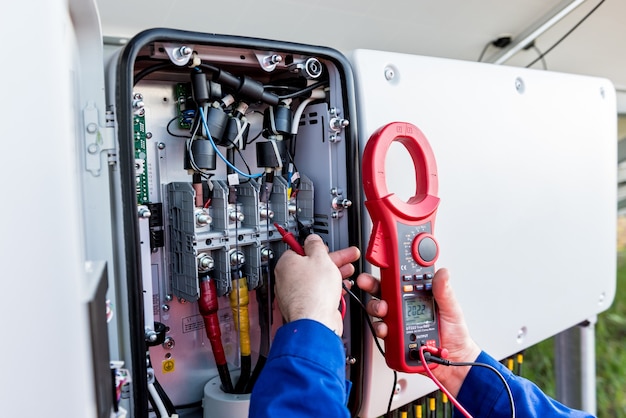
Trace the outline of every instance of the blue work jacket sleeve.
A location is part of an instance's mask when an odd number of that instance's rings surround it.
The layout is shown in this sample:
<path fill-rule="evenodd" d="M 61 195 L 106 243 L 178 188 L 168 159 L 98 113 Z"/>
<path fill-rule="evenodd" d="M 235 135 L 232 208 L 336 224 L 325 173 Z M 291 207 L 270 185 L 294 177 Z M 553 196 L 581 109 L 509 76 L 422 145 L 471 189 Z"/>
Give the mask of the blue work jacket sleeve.
<path fill-rule="evenodd" d="M 277 331 L 266 363 L 253 389 L 251 396 L 249 418 L 278 417 L 337 417 L 348 418 L 347 400 L 350 386 L 345 379 L 345 351 L 341 339 L 328 328 L 318 322 L 304 319 L 292 322 L 284 325 Z"/>
<path fill-rule="evenodd" d="M 489 418 L 508 418 L 512 416 L 508 393 L 504 385 L 494 372 L 484 367 L 472 366 L 459 392 L 457 399 L 462 406 L 474 417 Z M 516 417 L 521 418 L 535 417 L 550 418 L 565 417 L 574 418 L 593 417 L 589 413 L 570 409 L 562 404 L 544 394 L 537 386 L 528 380 L 514 374 L 500 363 L 484 352 L 482 352 L 475 362 L 487 364 L 497 369 L 506 380 L 512 392 L 516 410 Z M 463 417 L 459 410 L 455 410 L 455 417 Z"/>

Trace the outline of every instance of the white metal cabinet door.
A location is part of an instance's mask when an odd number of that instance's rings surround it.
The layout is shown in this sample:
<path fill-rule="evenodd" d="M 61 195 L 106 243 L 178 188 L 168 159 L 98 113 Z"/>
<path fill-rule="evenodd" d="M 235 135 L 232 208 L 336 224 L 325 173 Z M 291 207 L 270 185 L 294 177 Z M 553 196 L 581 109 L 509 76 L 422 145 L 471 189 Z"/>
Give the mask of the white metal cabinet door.
<path fill-rule="evenodd" d="M 608 80 L 591 77 L 359 49 L 351 55 L 357 87 L 361 148 L 376 129 L 392 121 L 410 122 L 422 130 L 432 146 L 438 168 L 440 204 L 434 231 L 441 247 L 437 266 L 450 268 L 453 285 L 463 308 L 473 337 L 482 348 L 497 358 L 504 358 L 568 328 L 610 307 L 615 292 L 616 176 L 616 113 L 614 88 Z M 364 403 L 360 415 L 364 417 L 379 416 L 386 410 L 393 377 L 370 340 L 367 350 Z M 406 201 L 415 191 L 412 163 L 403 146 L 394 143 L 387 157 L 388 187 Z M 434 385 L 422 376 L 399 374 L 400 391 L 394 398 L 393 409 L 434 390 Z M 364 243 L 370 235 L 371 221 L 364 215 Z"/>
<path fill-rule="evenodd" d="M 92 207 L 103 207 L 108 215 L 108 180 L 104 175 L 97 183 L 85 179 L 85 137 L 83 111 L 90 101 L 99 100 L 104 103 L 103 79 L 97 80 L 97 68 L 102 74 L 102 53 L 98 54 L 101 38 L 96 6 L 90 1 L 35 1 L 4 4 L 0 19 L 0 32 L 6 41 L 5 56 L 13 58 L 2 71 L 5 98 L 1 117 L 4 137 L 0 169 L 3 180 L 4 202 L 0 224 L 0 253 L 5 299 L 2 305 L 3 331 L 12 343 L 3 345 L 2 353 L 5 363 L 0 380 L 2 391 L 3 416 L 38 417 L 56 415 L 88 417 L 110 416 L 111 386 L 104 381 L 98 386 L 95 376 L 104 370 L 105 379 L 110 376 L 106 327 L 105 317 L 106 263 L 110 258 L 102 254 L 111 254 L 109 216 L 90 226 L 86 225 L 99 210 L 87 214 Z M 81 49 L 87 44 L 89 56 L 81 55 Z M 104 172 L 108 170 L 104 154 Z M 105 186 L 97 191 L 96 183 Z M 94 231 L 105 232 L 94 237 Z M 100 329 L 93 329 L 96 321 Z"/>

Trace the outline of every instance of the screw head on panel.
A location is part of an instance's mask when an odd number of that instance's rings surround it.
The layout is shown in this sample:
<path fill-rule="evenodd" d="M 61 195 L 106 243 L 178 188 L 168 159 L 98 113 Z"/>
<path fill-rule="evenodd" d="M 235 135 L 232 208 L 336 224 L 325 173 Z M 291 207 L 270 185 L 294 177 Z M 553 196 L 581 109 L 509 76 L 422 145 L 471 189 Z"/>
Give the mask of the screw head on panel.
<path fill-rule="evenodd" d="M 394 79 L 395 77 L 395 73 L 394 69 L 390 67 L 386 67 L 384 71 L 384 75 L 386 80 L 390 81 Z"/>
<path fill-rule="evenodd" d="M 518 93 L 523 94 L 525 90 L 525 85 L 523 80 L 521 77 L 517 77 L 515 81 L 515 87 Z"/>

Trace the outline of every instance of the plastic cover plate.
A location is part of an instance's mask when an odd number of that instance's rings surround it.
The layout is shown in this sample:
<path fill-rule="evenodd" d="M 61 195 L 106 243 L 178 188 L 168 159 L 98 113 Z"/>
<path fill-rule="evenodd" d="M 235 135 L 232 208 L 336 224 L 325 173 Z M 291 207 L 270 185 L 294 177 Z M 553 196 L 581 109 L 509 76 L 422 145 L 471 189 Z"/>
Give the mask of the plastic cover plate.
<path fill-rule="evenodd" d="M 437 267 L 448 268 L 472 334 L 481 347 L 497 358 L 504 358 L 596 315 L 609 307 L 615 294 L 616 174 L 616 113 L 614 88 L 608 80 L 591 77 L 359 49 L 351 54 L 357 85 L 361 146 L 378 127 L 393 121 L 411 122 L 423 131 L 433 148 L 438 170 L 440 203 L 434 234 L 441 246 Z M 362 417 L 377 416 L 385 412 L 388 400 L 380 393 L 389 393 L 393 376 L 370 343 Z M 405 200 L 413 194 L 412 163 L 402 145 L 394 144 L 387 156 L 390 189 Z M 434 385 L 422 376 L 399 375 L 401 393 L 395 397 L 394 408 L 434 390 Z M 363 242 L 368 242 L 371 224 L 366 216 Z"/>

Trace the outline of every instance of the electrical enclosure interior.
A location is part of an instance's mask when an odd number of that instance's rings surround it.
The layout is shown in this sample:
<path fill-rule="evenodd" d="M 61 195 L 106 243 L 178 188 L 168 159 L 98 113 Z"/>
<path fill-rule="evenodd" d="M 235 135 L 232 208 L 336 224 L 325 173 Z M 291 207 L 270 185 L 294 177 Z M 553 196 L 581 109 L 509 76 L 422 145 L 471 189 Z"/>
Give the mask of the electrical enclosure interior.
<path fill-rule="evenodd" d="M 273 334 L 283 319 L 273 308 L 273 265 L 287 248 L 275 223 L 302 240 L 309 233 L 319 234 L 331 250 L 359 244 L 358 207 L 350 208 L 359 195 L 357 145 L 352 115 L 354 103 L 351 71 L 344 57 L 330 49 L 157 29 L 139 34 L 118 56 L 118 114 L 122 192 L 126 198 L 124 227 L 138 231 L 137 248 L 127 245 L 128 279 L 130 328 L 134 359 L 135 402 L 145 403 L 138 380 L 145 371 L 150 377 L 147 389 L 155 387 L 165 393 L 174 405 L 191 405 L 203 398 L 206 382 L 219 375 L 214 384 L 237 399 L 248 397 L 256 376 L 269 349 Z M 352 347 L 351 328 L 347 314 L 344 340 L 347 358 L 361 346 Z M 146 370 L 139 364 L 145 355 L 148 360 Z M 232 388 L 225 388 L 225 380 L 231 379 Z"/>

